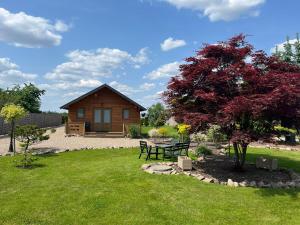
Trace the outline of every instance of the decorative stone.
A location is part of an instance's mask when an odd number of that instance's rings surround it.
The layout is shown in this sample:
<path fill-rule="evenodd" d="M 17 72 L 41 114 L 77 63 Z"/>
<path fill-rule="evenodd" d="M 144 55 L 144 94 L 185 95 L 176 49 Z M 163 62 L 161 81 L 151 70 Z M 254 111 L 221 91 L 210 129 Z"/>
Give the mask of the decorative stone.
<path fill-rule="evenodd" d="M 234 181 L 233 183 L 232 179 L 228 179 L 227 184 L 229 186 L 234 186 Z"/>
<path fill-rule="evenodd" d="M 189 172 L 184 172 L 185 175 L 190 176 L 191 176 L 191 173 Z"/>
<path fill-rule="evenodd" d="M 256 187 L 257 186 L 256 181 L 251 181 L 249 184 L 250 187 Z"/>
<path fill-rule="evenodd" d="M 204 161 L 204 159 L 205 161 L 204 156 L 201 156 L 197 158 L 197 161 Z"/>
<path fill-rule="evenodd" d="M 243 181 L 239 183 L 239 186 L 244 187 L 246 187 L 248 183 L 246 182 L 248 181 Z"/>
<path fill-rule="evenodd" d="M 206 179 L 202 180 L 203 182 L 210 183 L 214 183 L 214 180 L 210 178 L 204 178 Z"/>
<path fill-rule="evenodd" d="M 277 182 L 277 184 L 278 188 L 282 188 L 286 185 L 282 182 L 281 181 Z"/>
<path fill-rule="evenodd" d="M 276 188 L 280 188 L 280 187 L 277 182 L 273 182 L 270 184 L 271 188 L 278 189 Z"/>
<path fill-rule="evenodd" d="M 198 180 L 202 180 L 201 181 L 205 179 L 205 177 L 201 175 L 199 175 L 196 177 Z"/>
<path fill-rule="evenodd" d="M 143 164 L 141 168 L 144 170 L 148 169 L 150 166 L 149 164 Z"/>
<path fill-rule="evenodd" d="M 158 165 L 153 165 L 151 166 L 151 170 L 161 172 L 163 172 L 172 170 L 172 167 L 170 166 L 165 165 L 161 165 L 157 164 Z"/>
<path fill-rule="evenodd" d="M 278 160 L 276 159 L 267 158 L 261 157 L 257 157 L 256 160 L 256 167 L 259 168 L 271 170 L 277 170 L 278 168 Z"/>
<path fill-rule="evenodd" d="M 294 188 L 296 187 L 296 183 L 293 181 L 287 183 L 289 187 Z"/>
<path fill-rule="evenodd" d="M 265 185 L 263 181 L 261 181 L 257 183 L 257 186 L 260 187 L 264 187 L 264 185 Z"/>
<path fill-rule="evenodd" d="M 178 159 L 178 166 L 183 170 L 192 170 L 192 161 L 189 157 L 185 156 L 179 156 Z"/>

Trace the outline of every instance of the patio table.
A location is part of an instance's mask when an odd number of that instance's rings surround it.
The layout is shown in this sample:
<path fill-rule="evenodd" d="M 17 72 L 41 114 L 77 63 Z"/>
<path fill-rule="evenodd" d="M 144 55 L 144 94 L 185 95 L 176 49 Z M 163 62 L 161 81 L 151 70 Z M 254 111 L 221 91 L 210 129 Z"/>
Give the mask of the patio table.
<path fill-rule="evenodd" d="M 158 154 L 163 154 L 163 158 L 164 158 L 166 149 L 170 149 L 174 147 L 174 145 L 168 144 L 157 144 L 155 145 L 156 153 L 156 159 L 158 159 Z M 159 149 L 162 149 L 163 151 L 163 153 L 159 153 Z"/>

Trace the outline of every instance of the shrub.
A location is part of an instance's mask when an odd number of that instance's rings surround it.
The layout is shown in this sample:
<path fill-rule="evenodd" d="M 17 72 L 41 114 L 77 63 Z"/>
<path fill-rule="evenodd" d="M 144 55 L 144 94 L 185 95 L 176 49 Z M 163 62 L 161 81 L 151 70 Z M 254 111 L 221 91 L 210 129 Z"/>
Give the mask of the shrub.
<path fill-rule="evenodd" d="M 20 164 L 17 166 L 21 166 L 24 168 L 30 167 L 35 159 L 32 156 L 31 152 L 28 151 L 29 146 L 35 143 L 40 142 L 44 140 L 48 140 L 49 139 L 49 135 L 45 135 L 47 129 L 43 129 L 39 128 L 35 125 L 25 125 L 23 126 L 17 126 L 15 134 L 17 139 L 21 142 L 20 145 L 23 151 L 22 150 L 23 156 L 23 158 L 18 162 L 16 162 Z"/>
<path fill-rule="evenodd" d="M 138 138 L 140 133 L 140 129 L 139 125 L 130 125 L 129 128 L 129 134 L 131 138 Z"/>
<path fill-rule="evenodd" d="M 226 135 L 223 133 L 222 132 L 220 126 L 216 125 L 212 125 L 209 129 L 207 133 L 207 136 L 208 140 L 213 142 L 217 144 L 218 143 L 223 142 L 221 141 L 226 141 Z"/>
<path fill-rule="evenodd" d="M 162 127 L 158 129 L 158 132 L 160 136 L 165 137 L 167 136 L 167 132 L 168 132 L 166 128 Z"/>
<path fill-rule="evenodd" d="M 189 131 L 191 128 L 191 126 L 186 124 L 180 124 L 177 126 L 178 132 L 178 133 L 180 136 L 181 143 L 182 142 L 184 142 L 189 140 Z"/>
<path fill-rule="evenodd" d="M 52 134 L 56 132 L 56 129 L 55 128 L 51 128 L 50 132 L 52 133 Z"/>
<path fill-rule="evenodd" d="M 205 134 L 201 133 L 195 133 L 191 135 L 191 140 L 197 143 L 197 147 L 198 146 L 203 142 L 207 140 L 207 136 Z"/>
<path fill-rule="evenodd" d="M 148 133 L 149 137 L 154 138 L 155 137 L 159 137 L 160 135 L 158 131 L 158 129 L 152 129 L 148 131 Z"/>
<path fill-rule="evenodd" d="M 202 145 L 203 146 L 199 146 L 196 150 L 196 154 L 197 156 L 204 155 L 211 155 L 212 153 L 212 151 L 208 148 L 207 147 Z"/>

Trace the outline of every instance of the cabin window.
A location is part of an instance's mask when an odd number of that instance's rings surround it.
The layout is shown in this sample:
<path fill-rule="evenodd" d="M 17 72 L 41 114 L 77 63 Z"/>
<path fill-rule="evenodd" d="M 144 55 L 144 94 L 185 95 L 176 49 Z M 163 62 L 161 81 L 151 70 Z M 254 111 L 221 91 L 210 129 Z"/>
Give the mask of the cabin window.
<path fill-rule="evenodd" d="M 81 119 L 85 117 L 85 112 L 83 108 L 79 108 L 78 110 L 77 108 L 77 118 Z"/>
<path fill-rule="evenodd" d="M 123 119 L 125 120 L 129 119 L 129 109 L 124 109 L 123 112 Z"/>

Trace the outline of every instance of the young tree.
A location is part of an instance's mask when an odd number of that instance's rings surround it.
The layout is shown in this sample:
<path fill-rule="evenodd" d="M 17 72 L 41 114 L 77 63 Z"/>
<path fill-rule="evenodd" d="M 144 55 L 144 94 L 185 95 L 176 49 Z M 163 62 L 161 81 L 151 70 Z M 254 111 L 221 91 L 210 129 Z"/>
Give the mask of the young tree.
<path fill-rule="evenodd" d="M 19 119 L 20 119 L 26 115 L 26 112 L 24 108 L 18 105 L 12 104 L 8 104 L 3 107 L 0 112 L 0 116 L 3 117 L 6 122 L 11 124 L 10 142 L 9 151 L 10 152 L 14 152 L 15 155 L 15 140 L 14 136 L 15 122 Z"/>
<path fill-rule="evenodd" d="M 160 126 L 164 125 L 166 121 L 167 113 L 164 107 L 161 103 L 159 103 L 152 105 L 148 110 L 148 121 L 151 126 L 159 127 Z"/>
<path fill-rule="evenodd" d="M 262 51 L 253 52 L 253 47 L 246 42 L 244 35 L 241 34 L 232 38 L 227 41 L 212 45 L 204 45 L 203 49 L 197 52 L 197 55 L 186 59 L 186 64 L 180 66 L 180 74 L 172 78 L 168 85 L 168 89 L 164 94 L 166 103 L 170 106 L 173 114 L 178 121 L 182 120 L 186 123 L 192 126 L 193 131 L 207 130 L 210 125 L 219 125 L 233 144 L 235 155 L 235 168 L 241 170 L 244 165 L 248 144 L 254 140 L 270 138 L 274 132 L 273 121 L 281 121 L 285 119 L 297 126 L 300 120 L 300 67 L 284 62 L 273 56 L 269 57 Z M 247 60 L 250 56 L 251 62 Z"/>
<path fill-rule="evenodd" d="M 50 136 L 45 134 L 47 130 L 45 129 L 39 128 L 35 125 L 25 125 L 23 126 L 17 126 L 16 129 L 15 135 L 17 140 L 21 142 L 21 146 L 23 150 L 23 159 L 21 160 L 21 164 L 23 168 L 31 166 L 32 162 L 33 161 L 28 152 L 28 148 L 33 144 L 44 140 L 48 140 Z"/>

